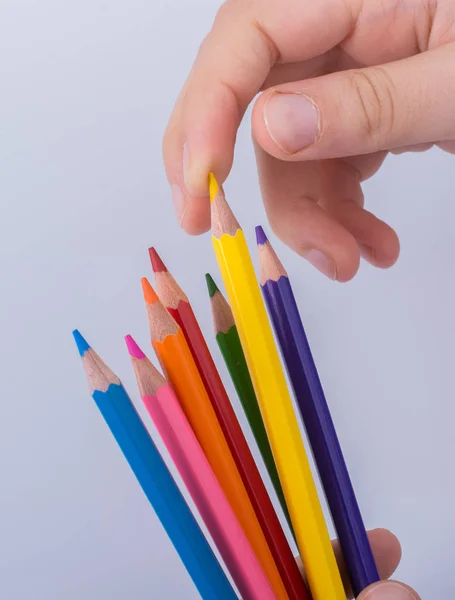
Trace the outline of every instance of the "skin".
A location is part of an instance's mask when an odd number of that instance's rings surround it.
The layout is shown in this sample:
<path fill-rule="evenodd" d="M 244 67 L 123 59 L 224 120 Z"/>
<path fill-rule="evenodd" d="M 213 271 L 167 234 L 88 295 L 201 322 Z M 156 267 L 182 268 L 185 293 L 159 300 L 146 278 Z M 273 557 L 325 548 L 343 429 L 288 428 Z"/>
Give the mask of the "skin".
<path fill-rule="evenodd" d="M 394 230 L 365 209 L 361 183 L 378 171 L 388 152 L 423 151 L 435 144 L 446 151 L 455 152 L 455 2 L 451 0 L 257 0 L 227 0 L 220 8 L 212 29 L 202 44 L 196 60 L 173 111 L 163 142 L 164 161 L 181 225 L 190 235 L 207 231 L 210 225 L 206 178 L 211 170 L 222 183 L 231 169 L 237 130 L 247 107 L 256 98 L 251 123 L 262 195 L 271 227 L 284 242 L 334 280 L 347 281 L 356 274 L 361 256 L 379 268 L 391 267 L 399 256 L 399 241 Z M 309 97 L 320 120 L 317 140 L 302 147 L 280 143 L 269 126 L 266 113 L 274 103 L 276 118 L 278 92 Z M 293 116 L 296 129 L 305 122 L 305 116 Z"/>
<path fill-rule="evenodd" d="M 421 600 L 416 592 L 406 585 L 395 581 L 387 581 L 393 574 L 399 564 L 401 557 L 401 547 L 399 541 L 390 531 L 383 529 L 376 529 L 368 532 L 368 535 L 376 562 L 382 582 L 369 587 L 363 591 L 357 600 Z M 353 598 L 345 566 L 338 542 L 336 540 L 333 544 L 346 592 L 349 599 Z"/>

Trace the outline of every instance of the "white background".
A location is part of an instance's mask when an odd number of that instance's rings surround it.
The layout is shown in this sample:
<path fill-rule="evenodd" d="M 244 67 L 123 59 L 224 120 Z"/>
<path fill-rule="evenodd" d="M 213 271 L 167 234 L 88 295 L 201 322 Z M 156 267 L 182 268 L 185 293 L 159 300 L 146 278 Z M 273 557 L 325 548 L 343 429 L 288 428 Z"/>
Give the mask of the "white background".
<path fill-rule="evenodd" d="M 209 237 L 188 238 L 175 223 L 161 159 L 161 139 L 169 112 L 201 40 L 211 24 L 218 3 L 207 0 L 80 0 L 71 3 L 58 0 L 2 0 L 0 7 L 0 193 L 1 309 L 0 313 L 2 390 L 0 420 L 0 597 L 10 600 L 193 599 L 198 595 L 91 400 L 70 331 L 77 326 L 137 398 L 136 389 L 122 337 L 129 332 L 150 352 L 139 278 L 151 274 L 146 249 L 153 242 L 191 300 L 211 347 L 216 354 L 203 275 L 208 270 L 218 276 Z M 455 587 L 453 581 L 455 412 L 453 395 L 455 287 L 453 281 L 454 157 L 435 152 L 389 159 L 379 175 L 366 185 L 367 206 L 398 228 L 403 253 L 395 269 L 383 273 L 364 264 L 352 284 L 330 283 L 274 239 L 274 244 L 290 273 L 367 525 L 389 527 L 401 538 L 404 554 L 398 577 L 414 586 L 424 598 L 452 597 Z M 252 243 L 253 226 L 264 221 L 246 120 L 240 133 L 234 169 L 226 187 L 230 202 Z"/>

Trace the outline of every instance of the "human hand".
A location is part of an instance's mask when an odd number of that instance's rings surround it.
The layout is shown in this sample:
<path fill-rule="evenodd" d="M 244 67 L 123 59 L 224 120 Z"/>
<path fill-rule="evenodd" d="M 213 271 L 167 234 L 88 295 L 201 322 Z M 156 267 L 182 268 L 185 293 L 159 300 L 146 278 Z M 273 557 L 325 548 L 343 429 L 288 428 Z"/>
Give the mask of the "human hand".
<path fill-rule="evenodd" d="M 384 529 L 376 529 L 368 533 L 369 538 L 380 576 L 384 580 L 388 579 L 396 569 L 401 559 L 401 547 L 396 537 L 390 532 Z M 381 581 L 381 583 L 374 584 L 365 590 L 358 596 L 357 600 L 421 600 L 416 592 L 404 584 L 394 581 Z M 338 542 L 333 542 L 334 548 L 343 581 L 349 598 L 353 598 L 349 583 L 346 568 L 343 560 Z"/>
<path fill-rule="evenodd" d="M 347 281 L 356 274 L 361 256 L 381 269 L 393 265 L 399 254 L 399 241 L 393 229 L 364 209 L 361 183 L 379 169 L 388 151 L 423 150 L 435 143 L 447 151 L 455 152 L 455 3 L 451 0 L 242 0 L 228 0 L 221 7 L 211 31 L 203 43 L 192 70 L 173 111 L 163 143 L 164 161 L 179 222 L 188 233 L 196 234 L 207 230 L 210 224 L 207 179 L 212 170 L 221 184 L 231 170 L 236 133 L 244 112 L 257 93 L 264 90 L 255 103 L 252 124 L 261 189 L 271 227 L 284 242 L 334 280 Z"/>

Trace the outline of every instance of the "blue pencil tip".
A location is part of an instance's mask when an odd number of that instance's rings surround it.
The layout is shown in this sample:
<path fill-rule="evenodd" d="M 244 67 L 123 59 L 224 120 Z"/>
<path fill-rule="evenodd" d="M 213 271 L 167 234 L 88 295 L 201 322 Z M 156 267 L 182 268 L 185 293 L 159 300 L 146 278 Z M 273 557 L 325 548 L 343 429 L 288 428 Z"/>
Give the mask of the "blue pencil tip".
<path fill-rule="evenodd" d="M 79 352 L 81 357 L 90 349 L 90 346 L 81 334 L 76 328 L 72 333 Z"/>
<path fill-rule="evenodd" d="M 257 243 L 260 245 L 264 244 L 268 242 L 268 240 L 262 227 L 263 226 L 256 226 L 255 230 Z"/>

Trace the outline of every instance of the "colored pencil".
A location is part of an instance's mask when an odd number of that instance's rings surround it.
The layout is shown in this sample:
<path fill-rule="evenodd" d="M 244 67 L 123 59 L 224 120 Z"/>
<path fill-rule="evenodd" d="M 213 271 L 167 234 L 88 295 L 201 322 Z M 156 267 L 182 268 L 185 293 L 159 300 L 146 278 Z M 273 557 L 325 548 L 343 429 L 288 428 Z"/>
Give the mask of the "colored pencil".
<path fill-rule="evenodd" d="M 268 581 L 209 463 L 170 385 L 145 356 L 131 336 L 126 336 L 126 342 L 138 384 L 141 397 L 164 443 L 186 486 L 241 595 L 244 600 L 273 600 L 275 597 Z"/>
<path fill-rule="evenodd" d="M 359 595 L 365 588 L 379 580 L 379 575 L 356 498 L 330 412 L 312 355 L 288 276 L 261 227 L 257 227 L 256 232 L 259 254 L 261 287 L 275 330 L 294 391 L 297 403 L 304 422 L 343 554 L 355 596 Z"/>
<path fill-rule="evenodd" d="M 92 396 L 101 413 L 147 497 L 150 502 L 201 596 L 205 600 L 237 600 L 234 591 L 167 468 L 119 379 L 105 364 L 76 329 L 73 333 L 86 374 Z"/>
<path fill-rule="evenodd" d="M 234 385 L 264 462 L 278 498 L 289 525 L 292 531 L 292 525 L 270 445 L 262 418 L 242 347 L 231 309 L 228 303 L 218 288 L 210 274 L 205 275 L 210 299 L 215 335 L 217 342 Z"/>
<path fill-rule="evenodd" d="M 150 252 L 158 296 L 182 330 L 229 448 L 236 465 L 284 584 L 291 600 L 309 598 L 301 575 L 264 484 L 234 411 L 191 306 L 186 296 L 167 269 L 154 248 L 150 248 Z"/>
<path fill-rule="evenodd" d="M 165 308 L 148 281 L 144 277 L 142 284 L 153 346 L 167 379 L 174 389 L 187 418 L 206 455 L 225 494 L 253 548 L 277 598 L 289 598 L 256 515 L 209 399 L 193 358 L 181 329 Z"/>
<path fill-rule="evenodd" d="M 212 173 L 209 182 L 211 206 L 212 240 L 249 369 L 276 463 L 311 592 L 314 600 L 345 600 L 346 596 L 343 586 L 309 464 L 277 351 L 244 235 Z"/>

